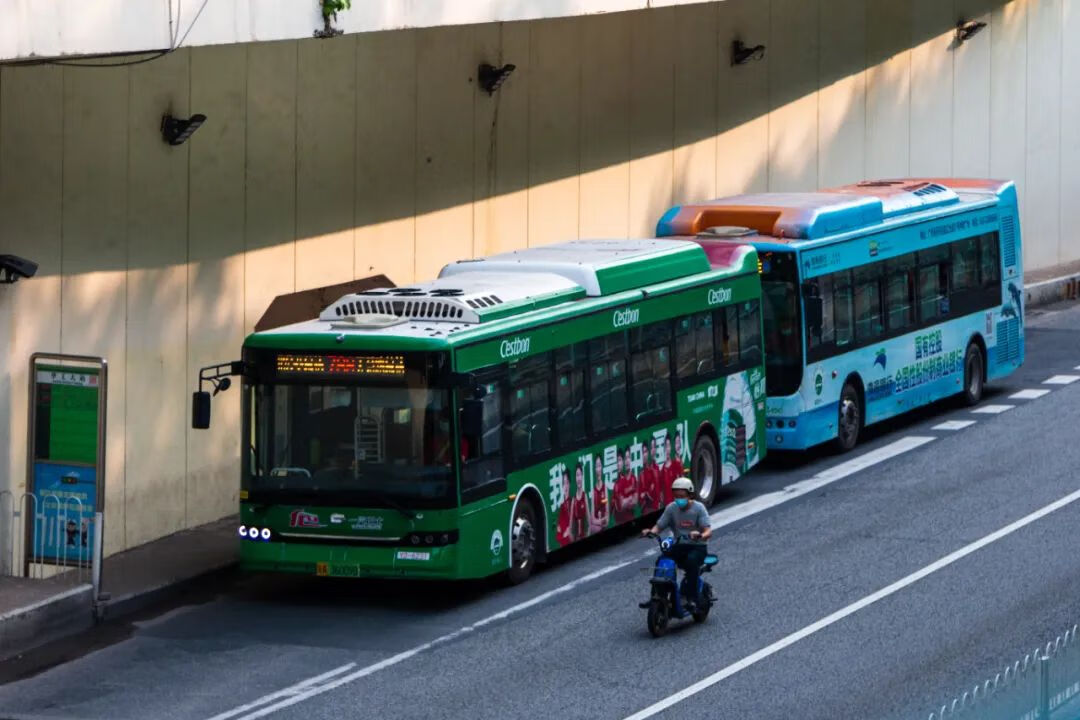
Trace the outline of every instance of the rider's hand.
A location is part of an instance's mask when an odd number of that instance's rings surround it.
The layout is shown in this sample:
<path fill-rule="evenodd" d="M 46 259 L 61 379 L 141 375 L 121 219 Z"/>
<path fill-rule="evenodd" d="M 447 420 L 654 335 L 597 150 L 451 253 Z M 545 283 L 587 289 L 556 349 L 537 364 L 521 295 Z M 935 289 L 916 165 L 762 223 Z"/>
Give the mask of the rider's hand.
<path fill-rule="evenodd" d="M 650 530 L 646 528 L 641 531 L 641 535 L 643 538 L 648 536 L 650 532 Z"/>
<path fill-rule="evenodd" d="M 700 531 L 695 531 L 690 532 L 690 538 L 693 540 L 697 540 L 701 538 L 702 534 Z"/>

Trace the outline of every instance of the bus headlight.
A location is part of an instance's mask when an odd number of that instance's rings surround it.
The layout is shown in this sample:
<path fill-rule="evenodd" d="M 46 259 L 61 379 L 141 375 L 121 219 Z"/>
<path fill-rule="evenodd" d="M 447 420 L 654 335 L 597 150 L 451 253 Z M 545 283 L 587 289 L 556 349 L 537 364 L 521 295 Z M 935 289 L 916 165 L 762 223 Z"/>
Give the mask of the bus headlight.
<path fill-rule="evenodd" d="M 258 539 L 259 535 L 259 528 L 253 526 L 253 527 L 249 528 L 249 538 L 253 540 Z"/>
<path fill-rule="evenodd" d="M 247 529 L 245 525 L 240 525 L 238 529 L 238 534 L 242 537 L 247 537 Z"/>
<path fill-rule="evenodd" d="M 263 541 L 269 541 L 272 534 L 270 528 L 263 528 L 260 534 Z"/>

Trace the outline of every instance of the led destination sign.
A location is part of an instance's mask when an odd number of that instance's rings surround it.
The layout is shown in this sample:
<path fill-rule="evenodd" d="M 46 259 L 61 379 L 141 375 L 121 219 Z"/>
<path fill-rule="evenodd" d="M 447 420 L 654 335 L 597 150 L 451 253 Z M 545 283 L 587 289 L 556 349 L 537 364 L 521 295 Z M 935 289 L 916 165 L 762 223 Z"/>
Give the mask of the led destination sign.
<path fill-rule="evenodd" d="M 389 378 L 404 377 L 406 369 L 404 355 L 383 354 L 377 355 L 336 355 L 314 354 L 277 354 L 276 359 L 276 370 L 279 375 L 301 376 L 310 375 L 333 376 L 360 376 Z"/>

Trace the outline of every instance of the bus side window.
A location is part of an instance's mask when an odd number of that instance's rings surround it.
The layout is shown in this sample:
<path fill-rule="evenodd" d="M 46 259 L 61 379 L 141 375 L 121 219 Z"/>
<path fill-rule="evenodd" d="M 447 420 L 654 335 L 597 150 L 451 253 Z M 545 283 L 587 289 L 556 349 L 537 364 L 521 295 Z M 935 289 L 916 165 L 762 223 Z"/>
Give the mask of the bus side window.
<path fill-rule="evenodd" d="M 680 380 L 711 374 L 715 366 L 712 315 L 709 311 L 690 316 L 685 316 L 676 320 L 676 359 L 677 375 Z"/>
<path fill-rule="evenodd" d="M 985 234 L 980 237 L 980 275 L 981 285 L 985 288 L 991 288 L 998 287 L 1000 293 L 1001 274 L 999 248 L 1000 239 L 998 232 Z"/>
<path fill-rule="evenodd" d="M 550 367 L 550 353 L 544 353 L 519 362 L 510 368 L 509 386 L 511 390 L 510 411 L 512 450 L 515 461 L 546 452 L 551 449 L 551 421 L 549 389 Z"/>
<path fill-rule="evenodd" d="M 633 412 L 636 421 L 641 421 L 654 416 L 670 412 L 672 407 L 671 364 L 670 356 L 671 334 L 671 324 L 667 320 L 631 330 L 631 371 Z"/>
<path fill-rule="evenodd" d="M 949 314 L 949 247 L 945 245 L 917 252 L 918 273 L 919 320 L 924 323 Z"/>
<path fill-rule="evenodd" d="M 882 263 L 875 263 L 854 269 L 855 288 L 856 338 L 858 342 L 862 343 L 882 334 L 884 330 L 881 302 L 881 279 Z"/>
<path fill-rule="evenodd" d="M 569 449 L 575 447 L 586 438 L 584 396 L 584 384 L 587 365 L 585 342 L 557 350 L 555 354 L 556 370 L 556 425 L 558 441 L 562 449 Z"/>
<path fill-rule="evenodd" d="M 843 348 L 852 344 L 854 337 L 854 300 L 850 271 L 841 271 L 832 274 L 835 333 L 835 343 L 838 348 Z"/>
<path fill-rule="evenodd" d="M 890 332 L 904 329 L 914 324 L 915 288 L 915 253 L 911 253 L 886 261 L 886 303 L 888 318 L 888 328 Z"/>
<path fill-rule="evenodd" d="M 952 274 L 951 293 L 959 293 L 974 290 L 978 287 L 978 237 L 970 237 L 952 243 L 952 260 L 951 264 Z"/>
<path fill-rule="evenodd" d="M 740 303 L 739 310 L 739 327 L 740 365 L 745 368 L 758 365 L 762 363 L 760 306 L 757 300 Z"/>
<path fill-rule="evenodd" d="M 737 311 L 736 306 L 726 306 L 715 311 L 714 322 L 715 344 L 718 359 L 721 369 L 726 372 L 734 370 L 738 366 L 739 360 L 739 341 Z"/>
<path fill-rule="evenodd" d="M 590 407 L 589 417 L 590 423 L 590 432 L 594 435 L 625 426 L 627 417 L 626 394 L 626 332 L 619 332 L 589 341 L 589 371 L 588 376 Z"/>

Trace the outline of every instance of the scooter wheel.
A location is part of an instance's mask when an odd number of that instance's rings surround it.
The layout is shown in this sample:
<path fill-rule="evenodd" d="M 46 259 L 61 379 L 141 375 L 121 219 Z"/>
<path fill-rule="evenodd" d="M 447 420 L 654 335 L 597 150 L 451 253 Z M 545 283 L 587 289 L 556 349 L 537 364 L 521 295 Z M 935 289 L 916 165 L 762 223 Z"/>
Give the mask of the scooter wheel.
<path fill-rule="evenodd" d="M 658 599 L 653 599 L 650 604 L 647 617 L 648 628 L 653 637 L 660 637 L 665 634 L 668 626 L 669 618 L 669 613 L 667 604 L 663 601 Z"/>
<path fill-rule="evenodd" d="M 703 623 L 707 620 L 710 610 L 711 604 L 706 601 L 703 607 L 696 609 L 692 615 L 693 619 L 696 623 Z"/>

